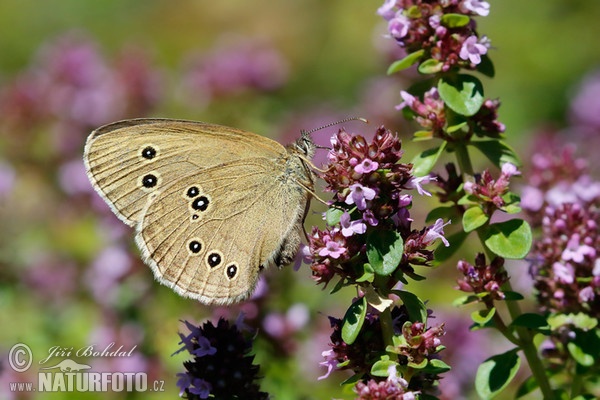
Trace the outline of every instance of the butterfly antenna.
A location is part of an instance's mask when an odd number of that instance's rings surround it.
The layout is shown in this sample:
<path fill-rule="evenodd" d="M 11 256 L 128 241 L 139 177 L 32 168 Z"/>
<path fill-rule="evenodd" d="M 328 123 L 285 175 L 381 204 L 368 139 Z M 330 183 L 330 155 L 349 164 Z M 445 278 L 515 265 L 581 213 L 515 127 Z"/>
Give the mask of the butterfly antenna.
<path fill-rule="evenodd" d="M 300 131 L 303 136 L 307 136 L 316 131 L 324 129 L 340 124 L 350 121 L 355 121 L 353 120 L 361 121 L 365 123 L 366 123 L 370 122 L 366 119 L 361 117 L 351 117 L 344 119 L 334 122 L 328 124 L 308 131 L 304 130 Z"/>

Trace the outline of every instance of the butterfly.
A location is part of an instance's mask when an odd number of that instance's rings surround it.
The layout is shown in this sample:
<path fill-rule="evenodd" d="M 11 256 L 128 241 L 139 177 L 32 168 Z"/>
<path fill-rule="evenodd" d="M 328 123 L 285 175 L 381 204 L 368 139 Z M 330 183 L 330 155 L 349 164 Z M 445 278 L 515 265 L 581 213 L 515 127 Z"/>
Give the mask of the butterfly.
<path fill-rule="evenodd" d="M 206 304 L 228 304 L 244 300 L 252 294 L 262 270 L 271 265 L 282 266 L 291 262 L 297 254 L 304 231 L 303 225 L 314 190 L 315 175 L 310 160 L 317 147 L 305 131 L 296 142 L 285 147 L 274 140 L 246 131 L 208 123 L 169 119 L 131 119 L 108 124 L 93 131 L 85 143 L 84 158 L 87 174 L 94 188 L 124 223 L 135 228 L 135 238 L 143 259 L 152 270 L 156 279 L 179 294 Z"/>

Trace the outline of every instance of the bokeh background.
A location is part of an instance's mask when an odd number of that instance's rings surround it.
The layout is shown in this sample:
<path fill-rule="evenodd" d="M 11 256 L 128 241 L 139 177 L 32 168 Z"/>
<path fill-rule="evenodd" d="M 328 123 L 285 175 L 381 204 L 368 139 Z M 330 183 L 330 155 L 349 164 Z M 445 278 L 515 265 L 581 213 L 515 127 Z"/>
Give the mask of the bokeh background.
<path fill-rule="evenodd" d="M 179 348 L 177 332 L 186 330 L 180 319 L 198 322 L 223 316 L 233 320 L 243 311 L 248 322 L 259 329 L 255 351 L 263 375 L 262 388 L 278 399 L 352 398 L 348 389 L 338 386 L 347 376 L 337 373 L 322 381 L 321 352 L 328 349 L 329 315 L 341 316 L 353 294 L 349 291 L 333 295 L 312 283 L 309 267 L 268 272 L 263 286 L 252 302 L 229 308 L 210 308 L 180 297 L 154 281 L 150 270 L 141 263 L 129 229 L 119 222 L 92 190 L 84 173 L 81 158 L 84 140 L 93 128 L 123 118 L 151 116 L 193 119 L 239 127 L 290 143 L 302 129 L 312 129 L 348 116 L 367 117 L 371 125 L 352 122 L 343 124 L 349 131 L 368 134 L 382 123 L 402 136 L 407 161 L 423 147 L 410 141 L 412 128 L 393 107 L 400 102 L 399 92 L 419 77 L 413 72 L 386 78 L 385 69 L 399 52 L 384 35 L 385 25 L 375 13 L 380 1 L 257 0 L 253 1 L 82 0 L 0 0 L 0 356 L 0 399 L 125 398 L 166 399 L 178 396 L 175 374 L 182 371 L 186 354 L 171 355 Z M 599 66 L 600 2 L 580 0 L 505 0 L 491 3 L 491 15 L 479 19 L 479 32 L 491 37 L 496 78 L 483 78 L 487 97 L 501 98 L 500 119 L 507 127 L 506 136 L 527 164 L 530 143 L 542 131 L 552 131 L 570 142 L 571 127 L 586 116 L 600 125 L 600 89 L 593 71 Z M 133 351 L 131 358 L 73 358 L 91 364 L 94 371 L 147 372 L 150 380 L 164 380 L 164 392 L 125 393 L 17 393 L 9 391 L 9 382 L 37 381 L 38 363 L 54 345 L 76 350 L 93 344 L 100 350 L 111 343 Z M 446 361 L 455 368 L 445 380 L 446 398 L 472 398 L 472 376 L 478 362 L 508 345 L 485 332 L 467 333 L 469 310 L 454 310 L 456 264 L 450 262 L 423 273 L 431 277 L 425 283 L 409 285 L 448 327 Z M 28 372 L 15 373 L 8 364 L 8 352 L 15 343 L 27 343 L 35 357 Z M 514 263 L 509 270 L 518 288 L 527 292 L 531 286 L 525 264 Z M 415 205 L 415 227 L 420 227 L 431 203 L 417 198 Z M 593 156 L 595 136 L 579 136 L 571 141 L 583 145 L 579 152 Z M 328 128 L 313 134 L 323 145 L 337 128 Z M 318 203 L 306 224 L 321 224 Z M 476 248 L 466 248 L 463 255 L 471 257 Z"/>

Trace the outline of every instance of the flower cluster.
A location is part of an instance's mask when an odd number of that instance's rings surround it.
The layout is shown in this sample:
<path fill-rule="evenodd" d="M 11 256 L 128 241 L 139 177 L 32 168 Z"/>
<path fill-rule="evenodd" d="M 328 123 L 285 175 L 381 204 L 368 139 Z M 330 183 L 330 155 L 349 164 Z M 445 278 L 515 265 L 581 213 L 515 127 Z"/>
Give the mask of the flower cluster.
<path fill-rule="evenodd" d="M 342 130 L 332 139 L 333 147 L 328 156 L 329 163 L 322 177 L 327 184 L 327 189 L 334 192 L 335 202 L 327 214 L 330 227 L 325 230 L 313 228 L 308 247 L 304 249 L 305 257 L 311 264 L 313 275 L 317 282 L 326 284 L 337 274 L 350 283 L 355 283 L 364 273 L 363 267 L 368 261 L 365 253 L 369 235 L 389 231 L 398 232 L 398 243 L 403 244 L 403 256 L 398 258 L 397 268 L 406 273 L 412 273 L 411 264 L 428 265 L 433 257 L 431 251 L 426 249 L 438 237 L 447 244 L 443 236 L 443 221 L 439 220 L 435 224 L 420 231 L 412 230 L 409 209 L 412 203 L 412 195 L 404 194 L 403 190 L 415 189 L 420 193 L 430 195 L 421 187 L 431 179 L 413 177 L 410 173 L 412 165 L 399 163 L 402 153 L 400 140 L 389 131 L 380 126 L 376 132 L 373 141 L 369 144 L 361 135 L 352 136 Z"/>
<path fill-rule="evenodd" d="M 530 174 L 528 176 L 528 185 L 522 188 L 522 208 L 527 211 L 534 225 L 541 224 L 547 206 L 556 207 L 565 203 L 577 203 L 587 207 L 592 204 L 600 204 L 600 182 L 593 180 L 589 174 L 587 160 L 575 156 L 575 147 L 571 145 L 565 145 L 554 136 L 543 135 L 535 144 L 536 151 L 531 158 Z"/>
<path fill-rule="evenodd" d="M 402 365 L 404 359 L 406 363 L 417 364 L 421 364 L 425 360 L 429 358 L 434 354 L 438 352 L 441 344 L 439 337 L 443 336 L 445 333 L 443 324 L 435 327 L 427 328 L 423 322 L 406 322 L 402 327 L 402 342 L 395 347 L 394 352 L 400 355 Z"/>
<path fill-rule="evenodd" d="M 438 89 L 434 87 L 424 93 L 422 101 L 404 90 L 400 92 L 403 102 L 396 106 L 396 109 L 401 110 L 407 107 L 413 112 L 415 121 L 422 127 L 428 131 L 432 137 L 444 137 L 446 124 L 445 104 L 439 95 Z"/>
<path fill-rule="evenodd" d="M 486 264 L 486 259 L 484 253 L 478 253 L 475 259 L 475 265 L 470 264 L 464 260 L 460 260 L 457 265 L 457 269 L 463 274 L 462 278 L 458 279 L 458 289 L 465 292 L 479 294 L 487 294 L 492 300 L 503 300 L 506 296 L 501 290 L 502 285 L 509 280 L 506 270 L 504 268 L 504 259 L 500 257 L 495 257 L 490 264 Z"/>
<path fill-rule="evenodd" d="M 533 253 L 534 258 L 530 270 L 537 293 L 537 297 L 542 309 L 554 313 L 571 313 L 584 312 L 596 318 L 600 317 L 600 255 L 596 249 L 600 249 L 600 213 L 596 207 L 584 207 L 578 204 L 567 203 L 554 207 L 548 207 L 542 223 L 543 235 L 542 239 L 536 242 Z"/>
<path fill-rule="evenodd" d="M 408 389 L 408 382 L 402 378 L 398 376 L 395 366 L 391 366 L 388 371 L 389 375 L 386 380 L 379 380 L 371 379 L 365 382 L 360 380 L 353 389 L 357 395 L 356 400 L 377 400 L 381 399 L 394 400 L 415 400 L 418 396 L 419 392 L 412 391 Z"/>
<path fill-rule="evenodd" d="M 425 130 L 417 133 L 416 136 L 421 140 L 434 137 L 441 138 L 451 141 L 454 140 L 447 131 L 446 103 L 440 98 L 438 89 L 433 87 L 422 95 L 422 100 L 415 96 L 405 91 L 400 92 L 403 101 L 395 107 L 398 110 L 407 110 L 412 114 L 412 118 Z M 477 113 L 469 118 L 469 126 L 468 136 L 477 135 L 483 137 L 487 137 L 498 138 L 505 130 L 505 125 L 498 121 L 498 117 L 497 112 L 500 105 L 500 101 L 487 99 L 483 103 Z"/>
<path fill-rule="evenodd" d="M 174 354 L 186 350 L 195 358 L 191 361 L 184 361 L 186 372 L 178 374 L 179 379 L 177 383 L 180 389 L 180 396 L 185 396 L 189 399 L 205 399 L 210 397 L 221 399 L 239 399 L 262 400 L 268 398 L 268 394 L 261 391 L 256 381 L 259 367 L 253 364 L 254 356 L 249 355 L 252 345 L 251 335 L 242 333 L 236 324 L 231 325 L 224 319 L 220 319 L 215 327 L 210 321 L 200 326 L 196 326 L 186 321 L 183 321 L 191 332 L 187 335 L 179 334 L 183 347 Z"/>
<path fill-rule="evenodd" d="M 482 56 L 485 56 L 490 46 L 489 40 L 485 36 L 480 38 L 475 29 L 475 23 L 472 17 L 488 15 L 490 6 L 487 2 L 478 0 L 433 1 L 417 0 L 386 0 L 384 4 L 378 9 L 378 13 L 387 21 L 389 34 L 394 40 L 410 54 L 417 51 L 424 50 L 424 59 L 432 59 L 438 62 L 440 71 L 445 72 L 453 68 L 458 67 L 473 69 L 482 62 Z"/>
<path fill-rule="evenodd" d="M 362 333 L 353 344 L 348 344 L 342 340 L 342 326 L 343 320 L 329 316 L 331 327 L 333 331 L 330 337 L 331 344 L 331 349 L 322 353 L 326 360 L 320 364 L 328 368 L 327 372 L 320 379 L 326 378 L 334 370 L 352 370 L 354 373 L 367 379 L 372 378 L 370 374 L 372 365 L 385 353 L 385 345 L 383 341 L 382 330 L 379 315 L 376 311 L 371 310 L 367 315 L 362 329 Z M 394 332 L 401 332 L 402 326 L 408 319 L 406 308 L 402 306 L 392 308 L 393 328 Z"/>
<path fill-rule="evenodd" d="M 475 182 L 470 181 L 464 182 L 464 191 L 469 195 L 476 199 L 477 203 L 482 205 L 487 215 L 491 216 L 493 211 L 505 207 L 510 200 L 505 196 L 508 192 L 511 177 L 521 174 L 514 165 L 510 163 L 506 163 L 502 165 L 500 177 L 495 181 L 488 169 L 475 176 Z"/>
<path fill-rule="evenodd" d="M 426 329 L 425 325 L 420 322 L 411 323 L 408 319 L 407 309 L 403 306 L 399 307 L 391 307 L 392 325 L 396 346 L 387 348 L 383 340 L 382 324 L 379 312 L 373 309 L 368 310 L 361 333 L 353 344 L 346 343 L 342 338 L 342 330 L 343 320 L 330 317 L 330 321 L 333 331 L 330 337 L 332 348 L 322 353 L 325 360 L 320 364 L 327 368 L 327 373 L 318 379 L 325 379 L 334 370 L 352 370 L 360 379 L 354 390 L 361 396 L 374 395 L 368 390 L 390 390 L 389 395 L 399 396 L 407 391 L 407 388 L 429 391 L 428 382 L 434 378 L 431 374 L 419 373 L 411 381 L 410 385 L 405 381 L 397 376 L 396 365 L 405 368 L 410 364 L 422 364 L 426 360 L 431 360 L 440 349 L 440 342 L 439 337 L 445 333 L 442 325 Z M 387 355 L 389 351 L 398 354 L 398 364 L 391 364 L 392 370 L 386 380 L 372 374 L 371 369 L 374 363 Z M 404 397 L 382 397 L 395 399 Z M 366 399 L 378 397 L 358 397 Z"/>

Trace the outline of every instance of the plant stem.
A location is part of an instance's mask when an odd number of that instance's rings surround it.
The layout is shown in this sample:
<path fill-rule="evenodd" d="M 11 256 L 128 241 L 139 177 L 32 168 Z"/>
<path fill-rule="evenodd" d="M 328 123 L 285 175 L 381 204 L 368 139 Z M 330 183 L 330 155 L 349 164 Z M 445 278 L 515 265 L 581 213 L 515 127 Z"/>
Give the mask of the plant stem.
<path fill-rule="evenodd" d="M 391 308 L 389 307 L 380 313 L 380 322 L 382 331 L 383 341 L 386 348 L 389 346 L 393 346 L 393 339 L 394 333 L 393 328 L 393 324 L 391 312 Z M 386 352 L 392 357 L 397 357 L 396 353 Z"/>
<path fill-rule="evenodd" d="M 543 395 L 544 399 L 549 400 L 555 398 L 543 365 L 538 355 L 537 350 L 533 342 L 533 337 L 529 329 L 522 327 L 515 327 L 518 336 L 520 340 L 521 346 L 526 359 Z M 523 314 L 517 301 L 505 301 L 506 304 L 511 317 L 513 320 L 518 316 Z M 509 280 L 503 287 L 507 290 L 512 291 L 512 287 Z"/>
<path fill-rule="evenodd" d="M 473 176 L 474 172 L 467 148 L 465 143 L 457 143 L 454 148 L 457 160 L 461 173 L 466 175 Z"/>

